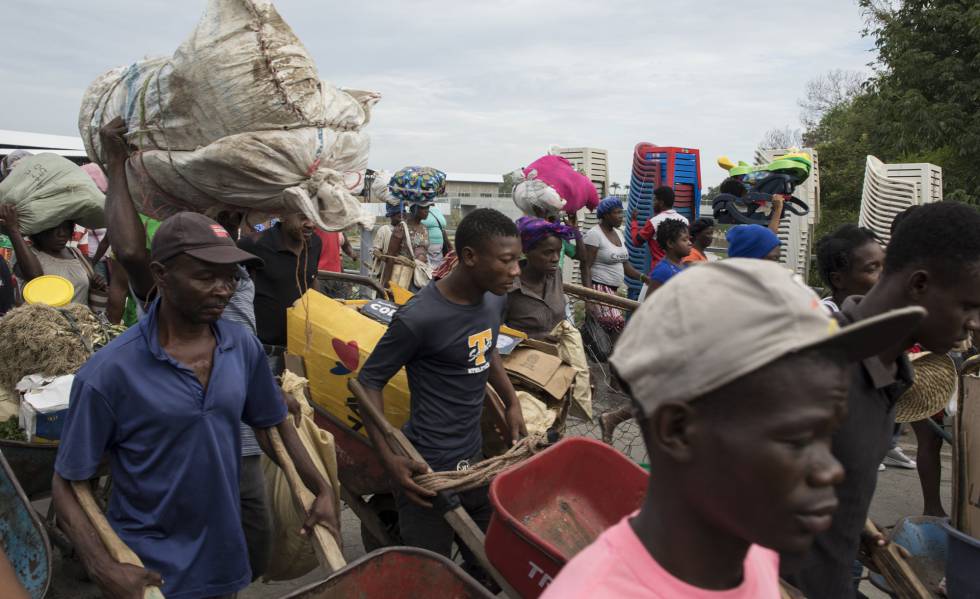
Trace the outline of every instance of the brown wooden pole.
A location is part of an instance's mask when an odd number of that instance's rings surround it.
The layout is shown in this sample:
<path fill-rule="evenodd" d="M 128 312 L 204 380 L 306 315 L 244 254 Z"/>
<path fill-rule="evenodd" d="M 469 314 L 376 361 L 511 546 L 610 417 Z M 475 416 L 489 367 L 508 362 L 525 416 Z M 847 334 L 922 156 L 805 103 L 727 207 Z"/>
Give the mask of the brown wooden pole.
<path fill-rule="evenodd" d="M 585 300 L 603 304 L 631 312 L 637 310 L 642 304 L 639 302 L 618 296 L 601 292 L 594 289 L 570 283 L 566 283 L 562 286 L 566 294 L 573 295 Z"/>

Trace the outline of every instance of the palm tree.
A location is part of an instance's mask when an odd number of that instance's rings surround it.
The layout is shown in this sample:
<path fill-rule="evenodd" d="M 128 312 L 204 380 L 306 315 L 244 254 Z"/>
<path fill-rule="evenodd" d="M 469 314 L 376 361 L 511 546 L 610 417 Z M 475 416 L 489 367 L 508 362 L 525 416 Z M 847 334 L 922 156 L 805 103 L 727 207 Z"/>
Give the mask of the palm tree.
<path fill-rule="evenodd" d="M 628 184 L 624 186 L 624 194 L 628 196 L 630 191 L 630 184 L 629 186 Z"/>
<path fill-rule="evenodd" d="M 610 185 L 610 189 L 612 190 L 614 196 L 615 195 L 619 195 L 618 191 L 621 187 L 620 183 L 614 182 Z"/>

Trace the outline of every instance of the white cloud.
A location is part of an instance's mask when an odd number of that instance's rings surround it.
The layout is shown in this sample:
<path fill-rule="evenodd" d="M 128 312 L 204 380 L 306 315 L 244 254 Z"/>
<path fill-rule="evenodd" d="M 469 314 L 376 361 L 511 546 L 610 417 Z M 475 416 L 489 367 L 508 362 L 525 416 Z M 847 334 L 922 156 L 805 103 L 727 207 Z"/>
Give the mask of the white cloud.
<path fill-rule="evenodd" d="M 458 2 L 427 0 L 338 3 L 313 0 L 281 0 L 276 4 L 316 59 L 322 77 L 344 86 L 376 90 L 384 95 L 370 127 L 373 165 L 390 168 L 418 162 L 457 172 L 507 172 L 536 158 L 552 143 L 609 149 L 612 179 L 627 184 L 633 145 L 641 141 L 702 149 L 702 180 L 715 184 L 725 174 L 713 163 L 719 154 L 748 160 L 766 129 L 798 124 L 797 102 L 807 80 L 834 68 L 860 69 L 871 60 L 871 42 L 859 36 L 863 21 L 853 0 L 825 0 L 819 3 L 656 0 L 505 0 L 494 2 Z M 105 69 L 149 55 L 170 54 L 191 30 L 205 2 L 186 0 L 144 2 L 94 1 L 80 5 L 47 0 L 7 6 L 0 28 L 7 49 L 0 67 L 0 128 L 75 135 L 78 105 L 85 86 Z"/>

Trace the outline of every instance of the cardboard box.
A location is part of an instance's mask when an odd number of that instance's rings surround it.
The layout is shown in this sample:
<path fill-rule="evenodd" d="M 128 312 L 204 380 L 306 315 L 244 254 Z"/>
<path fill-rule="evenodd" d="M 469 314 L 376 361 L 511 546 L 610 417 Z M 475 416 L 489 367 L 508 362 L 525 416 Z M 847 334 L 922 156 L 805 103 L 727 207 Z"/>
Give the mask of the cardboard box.
<path fill-rule="evenodd" d="M 19 425 L 25 432 L 29 441 L 33 441 L 37 436 L 47 440 L 60 440 L 69 403 L 69 397 L 74 375 L 66 375 L 36 383 L 23 393 L 20 407 L 19 420 Z"/>
<path fill-rule="evenodd" d="M 574 380 L 576 373 L 575 369 L 563 362 L 560 358 L 538 350 L 525 347 L 519 347 L 503 359 L 505 368 L 509 374 L 530 385 L 543 391 L 553 399 L 560 402 L 568 392 Z"/>
<path fill-rule="evenodd" d="M 953 478 L 953 524 L 960 531 L 975 538 L 980 538 L 980 375 L 961 376 L 959 403 L 955 423 L 955 436 Z"/>

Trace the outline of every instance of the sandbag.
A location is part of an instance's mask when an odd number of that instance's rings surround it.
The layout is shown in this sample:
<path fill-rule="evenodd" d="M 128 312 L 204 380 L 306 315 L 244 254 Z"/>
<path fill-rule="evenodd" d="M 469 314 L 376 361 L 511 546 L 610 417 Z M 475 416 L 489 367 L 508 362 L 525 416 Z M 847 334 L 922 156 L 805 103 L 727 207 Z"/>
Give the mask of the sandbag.
<path fill-rule="evenodd" d="M 373 220 L 362 214 L 358 200 L 351 195 L 361 191 L 370 143 L 360 131 L 370 120 L 370 109 L 381 97 L 376 93 L 358 90 L 344 91 L 319 78 L 311 57 L 269 1 L 257 0 L 211 0 L 197 27 L 172 57 L 147 59 L 103 73 L 85 92 L 79 116 L 79 129 L 90 160 L 104 164 L 98 129 L 119 115 L 126 118 L 129 142 L 140 150 L 128 162 L 130 194 L 142 212 L 159 220 L 181 210 L 202 210 L 214 207 L 234 207 L 270 213 L 302 212 L 325 230 L 339 230 L 358 223 L 371 227 Z"/>
<path fill-rule="evenodd" d="M 16 204 L 21 233 L 30 235 L 55 227 L 68 219 L 88 228 L 101 228 L 105 226 L 104 213 L 104 196 L 87 173 L 67 159 L 53 153 L 42 153 L 20 159 L 7 177 L 0 181 L 0 202 Z"/>
<path fill-rule="evenodd" d="M 262 464 L 266 482 L 267 495 L 273 520 L 270 559 L 263 577 L 265 581 L 290 580 L 303 576 L 317 567 L 318 563 L 311 537 L 305 537 L 299 534 L 306 517 L 297 510 L 285 474 L 273 461 L 263 455 Z M 307 380 L 287 370 L 282 375 L 282 388 L 299 402 L 302 410 L 302 421 L 297 431 L 316 468 L 331 483 L 336 500 L 335 511 L 340 517 L 340 488 L 334 439 L 330 433 L 317 427 L 313 419 L 314 412 L 305 396 Z M 294 416 L 288 415 L 291 422 Z"/>

